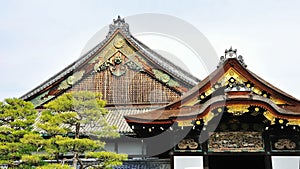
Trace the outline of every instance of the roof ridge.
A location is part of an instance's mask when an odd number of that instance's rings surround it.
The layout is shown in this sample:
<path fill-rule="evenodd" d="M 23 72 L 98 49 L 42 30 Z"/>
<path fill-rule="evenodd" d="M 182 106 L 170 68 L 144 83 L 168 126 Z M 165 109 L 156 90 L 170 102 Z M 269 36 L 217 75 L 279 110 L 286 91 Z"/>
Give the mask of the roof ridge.
<path fill-rule="evenodd" d="M 136 45 L 134 46 L 141 48 L 141 52 L 145 53 L 144 54 L 152 59 L 158 64 L 167 70 L 173 75 L 183 80 L 189 84 L 193 86 L 197 84 L 200 80 L 184 70 L 183 70 L 152 50 L 141 42 L 132 36 L 129 30 L 129 24 L 125 22 L 124 18 L 121 18 L 119 15 L 118 18 L 113 20 L 113 23 L 109 25 L 109 30 L 107 34 L 105 39 L 103 40 L 93 48 L 84 54 L 79 57 L 79 58 L 62 70 L 60 71 L 50 78 L 36 87 L 19 98 L 23 99 L 27 99 L 58 81 L 65 76 L 75 70 L 80 66 L 86 61 L 92 57 L 93 57 L 95 53 L 111 40 L 111 39 L 117 31 L 120 31 L 122 34 L 124 36 L 130 41 Z M 171 66 L 176 68 L 174 69 L 168 69 L 164 64 L 163 66 L 161 62 L 165 63 L 164 62 L 169 64 Z M 155 54 L 155 57 L 159 59 L 160 61 L 155 60 L 155 58 L 146 53 L 143 49 L 145 50 L 152 55 Z"/>
<path fill-rule="evenodd" d="M 140 46 L 148 52 L 158 58 L 161 61 L 157 61 L 159 62 L 168 63 L 168 65 L 175 69 L 167 69 L 169 68 L 164 65 L 159 63 L 158 64 L 169 71 L 174 76 L 179 76 L 179 77 L 187 82 L 192 85 L 195 85 L 201 80 L 199 79 L 190 73 L 185 70 L 181 68 L 177 65 L 171 62 L 167 59 L 162 56 L 153 50 L 151 49 L 139 40 L 136 38 L 132 36 L 131 38 L 135 41 L 136 41 L 135 43 Z M 185 76 L 180 76 L 178 73 L 178 71 L 183 73 L 184 75 Z M 150 56 L 146 53 L 143 54 L 145 54 L 148 56 Z M 152 56 L 151 59 L 154 59 Z M 142 49 L 141 51 L 143 51 Z M 195 82 L 197 83 L 194 83 Z"/>
<path fill-rule="evenodd" d="M 267 86 L 274 89 L 276 91 L 277 91 L 282 94 L 286 96 L 287 97 L 289 97 L 297 101 L 300 101 L 300 100 L 299 100 L 295 97 L 286 92 L 281 89 L 280 89 L 269 82 L 265 80 L 259 76 L 255 73 L 247 69 L 252 76 L 253 76 L 263 83 Z"/>
<path fill-rule="evenodd" d="M 109 29 L 108 34 L 107 34 L 105 39 L 103 40 L 97 45 L 93 48 L 88 51 L 77 59 L 72 63 L 67 66 L 67 67 L 60 71 L 50 78 L 22 96 L 19 98 L 24 99 L 26 99 L 30 97 L 35 94 L 44 89 L 48 86 L 54 83 L 61 78 L 74 70 L 82 63 L 92 57 L 94 53 L 95 53 L 110 39 L 117 30 L 117 29 L 121 29 L 125 36 L 130 36 L 129 27 L 128 23 L 125 23 L 125 20 L 120 18 L 120 16 L 119 15 L 117 20 L 114 19 L 113 21 L 114 23 L 109 25 Z"/>
<path fill-rule="evenodd" d="M 91 57 L 111 38 L 111 35 L 109 35 L 97 45 L 93 48 L 88 51 L 84 54 L 82 55 L 72 63 L 67 66 L 62 70 L 57 73 L 44 82 L 39 85 L 19 98 L 23 99 L 26 99 L 30 97 L 36 93 L 42 90 L 48 86 L 54 83 L 58 80 L 62 78 L 64 76 L 73 71 L 80 65 Z"/>

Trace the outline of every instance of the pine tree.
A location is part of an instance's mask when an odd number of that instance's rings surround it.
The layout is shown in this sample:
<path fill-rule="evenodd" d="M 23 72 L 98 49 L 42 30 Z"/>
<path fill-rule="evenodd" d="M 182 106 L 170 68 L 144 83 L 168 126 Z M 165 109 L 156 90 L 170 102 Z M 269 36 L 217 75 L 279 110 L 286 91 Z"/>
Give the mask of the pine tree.
<path fill-rule="evenodd" d="M 98 167 L 106 168 L 122 164 L 121 162 L 127 158 L 127 155 L 108 152 L 102 152 L 105 154 L 100 154 L 92 151 L 98 150 L 104 148 L 105 143 L 99 140 L 102 138 L 114 138 L 119 137 L 119 133 L 116 131 L 116 127 L 109 125 L 104 117 L 108 112 L 104 107 L 106 103 L 104 100 L 101 100 L 101 95 L 97 93 L 86 91 L 80 91 L 76 92 L 66 93 L 45 105 L 46 110 L 41 113 L 40 122 L 36 125 L 51 137 L 44 146 L 45 150 L 58 160 L 61 154 L 68 153 L 73 153 L 73 167 L 76 168 L 79 162 L 81 169 L 83 166 L 80 156 L 86 153 L 87 157 L 96 158 L 101 162 L 101 166 Z M 108 157 L 111 157 L 111 162 L 103 159 Z"/>
<path fill-rule="evenodd" d="M 2 102 L 0 102 L 0 164 L 7 165 L 11 168 L 30 168 L 31 162 L 39 163 L 40 161 L 31 160 L 30 164 L 26 162 L 21 160 L 25 158 L 30 155 L 32 151 L 38 148 L 33 145 L 29 144 L 25 144 L 21 142 L 24 135 L 33 134 L 32 129 L 37 115 L 37 111 L 35 109 L 33 104 L 29 102 L 24 101 L 20 99 L 13 98 L 11 99 L 6 99 Z"/>

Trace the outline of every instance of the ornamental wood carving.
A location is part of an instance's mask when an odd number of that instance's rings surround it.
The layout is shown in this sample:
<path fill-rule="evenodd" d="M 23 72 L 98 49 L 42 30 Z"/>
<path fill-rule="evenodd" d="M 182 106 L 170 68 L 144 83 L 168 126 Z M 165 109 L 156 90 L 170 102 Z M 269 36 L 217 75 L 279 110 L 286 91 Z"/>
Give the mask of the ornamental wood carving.
<path fill-rule="evenodd" d="M 192 149 L 192 150 L 197 148 L 198 147 L 198 143 L 193 140 L 195 139 L 185 139 L 179 142 L 181 143 L 178 144 L 178 148 L 182 150 L 186 149 L 189 148 L 187 149 Z"/>
<path fill-rule="evenodd" d="M 173 78 L 159 70 L 155 69 L 152 70 L 156 78 L 158 79 L 169 86 L 174 87 L 179 87 L 179 83 L 173 79 Z"/>
<path fill-rule="evenodd" d="M 121 76 L 125 74 L 128 68 L 134 70 L 141 71 L 143 67 L 141 61 L 145 62 L 139 54 L 133 47 L 129 45 L 121 34 L 117 34 L 111 42 L 89 63 L 95 63 L 94 68 L 95 71 L 97 72 L 109 69 L 112 74 L 116 76 Z"/>
<path fill-rule="evenodd" d="M 283 149 L 292 150 L 296 149 L 296 143 L 292 141 L 289 139 L 278 139 L 278 141 L 274 143 L 274 146 L 276 149 L 283 150 Z"/>
<path fill-rule="evenodd" d="M 75 72 L 74 74 L 68 77 L 68 78 L 61 82 L 58 88 L 58 90 L 62 90 L 67 89 L 73 85 L 80 80 L 81 80 L 85 72 L 85 71 L 82 70 L 82 71 Z"/>
<path fill-rule="evenodd" d="M 202 100 L 206 100 L 204 99 L 209 96 L 214 95 L 215 92 L 221 88 L 228 88 L 233 87 L 234 84 L 240 84 L 250 89 L 250 91 L 254 94 L 262 96 L 270 99 L 273 103 L 278 104 L 285 104 L 286 102 L 279 98 L 268 93 L 257 86 L 255 84 L 245 77 L 232 67 L 231 67 L 218 79 L 216 83 L 212 84 L 211 87 L 202 92 L 197 101 L 190 102 L 186 103 L 187 104 L 183 106 L 189 105 L 188 106 L 194 105 L 198 103 Z"/>
<path fill-rule="evenodd" d="M 107 69 L 112 73 L 112 75 L 119 77 L 125 74 L 128 68 L 133 70 L 140 71 L 141 69 L 139 66 L 129 59 L 124 55 L 120 52 L 118 52 L 115 54 L 105 62 L 101 65 L 96 64 L 94 69 L 96 70 L 94 71 L 103 71 Z"/>
<path fill-rule="evenodd" d="M 182 140 L 176 145 L 175 150 L 175 151 L 180 152 L 197 152 L 201 151 L 201 147 L 199 143 L 198 144 L 197 139 L 191 138 L 186 138 Z"/>
<path fill-rule="evenodd" d="M 263 142 L 262 133 L 260 132 L 214 132 L 210 137 L 208 147 L 209 151 L 214 152 L 260 152 L 264 151 L 264 146 Z"/>

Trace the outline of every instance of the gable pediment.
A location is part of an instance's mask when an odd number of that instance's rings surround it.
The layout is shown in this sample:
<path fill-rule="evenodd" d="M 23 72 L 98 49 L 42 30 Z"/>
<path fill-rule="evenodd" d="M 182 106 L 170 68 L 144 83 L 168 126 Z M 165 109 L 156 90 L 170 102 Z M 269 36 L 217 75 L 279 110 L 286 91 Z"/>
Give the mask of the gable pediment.
<path fill-rule="evenodd" d="M 209 98 L 219 95 L 224 95 L 226 90 L 238 90 L 249 90 L 253 94 L 261 96 L 267 98 L 274 103 L 279 106 L 295 106 L 299 105 L 299 101 L 293 97 L 278 89 L 264 80 L 253 73 L 247 69 L 236 59 L 232 58 L 227 60 L 222 67 L 220 67 L 210 75 L 201 82 L 183 97 L 180 104 L 175 103 L 168 106 L 173 109 L 177 106 L 183 107 L 190 106 L 201 103 L 203 103 Z"/>
<path fill-rule="evenodd" d="M 139 123 L 148 124 L 162 124 L 166 123 L 171 125 L 175 122 L 179 124 L 186 120 L 193 125 L 194 121 L 201 120 L 205 124 L 222 112 L 225 108 L 227 113 L 236 116 L 242 116 L 251 109 L 251 113 L 255 112 L 257 109 L 263 118 L 267 120 L 271 125 L 279 122 L 289 125 L 300 125 L 300 101 L 278 89 L 250 71 L 246 67 L 239 59 L 242 57 L 236 58 L 228 58 L 221 63 L 218 68 L 196 86 L 182 96 L 181 99 L 174 102 L 160 109 L 142 114 L 130 116 L 125 116 L 128 123 L 133 124 Z"/>
<path fill-rule="evenodd" d="M 128 95 L 133 95 L 133 93 L 143 93 L 143 90 L 148 90 L 146 87 L 148 83 L 149 91 L 153 94 L 142 95 L 143 99 L 132 98 L 132 96 L 128 96 L 124 101 L 130 98 L 131 102 L 129 103 L 139 100 L 138 103 L 144 103 L 143 101 L 150 103 L 154 100 L 147 97 L 157 96 L 159 92 L 159 89 L 165 96 L 161 96 L 159 100 L 164 104 L 166 104 L 177 99 L 183 93 L 187 91 L 195 85 L 198 79 L 164 59 L 136 39 L 130 34 L 128 29 L 124 29 L 119 23 L 115 23 L 115 27 L 112 27 L 106 39 L 89 52 L 41 85 L 31 91 L 22 97 L 24 99 L 33 102 L 37 107 L 41 106 L 65 92 L 72 91 L 75 86 L 79 90 L 83 90 L 87 89 L 100 92 L 104 95 L 112 95 L 112 93 L 117 93 L 117 91 L 113 92 L 103 89 L 104 84 L 103 80 L 108 80 L 111 86 L 113 82 L 118 82 L 122 87 L 117 89 L 123 91 L 125 90 L 120 88 L 126 88 L 127 92 L 123 94 Z M 97 81 L 96 77 L 102 81 Z M 129 91 L 130 90 L 137 90 L 135 91 Z M 122 95 L 122 92 L 118 94 Z M 112 88 L 111 90 L 116 90 Z"/>

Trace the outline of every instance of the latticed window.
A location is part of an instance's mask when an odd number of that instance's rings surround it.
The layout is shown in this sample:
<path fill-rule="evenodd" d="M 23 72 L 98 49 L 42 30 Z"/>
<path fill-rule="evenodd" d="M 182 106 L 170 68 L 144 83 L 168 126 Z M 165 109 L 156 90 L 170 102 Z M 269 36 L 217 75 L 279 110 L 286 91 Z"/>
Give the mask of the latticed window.
<path fill-rule="evenodd" d="M 123 75 L 118 77 L 111 74 L 109 70 L 105 70 L 89 76 L 74 86 L 70 91 L 85 90 L 103 93 L 103 99 L 107 100 L 107 104 L 156 104 L 167 103 L 179 98 L 179 94 L 173 91 L 164 84 L 154 79 L 147 74 L 131 70 L 127 70 L 127 72 Z"/>

